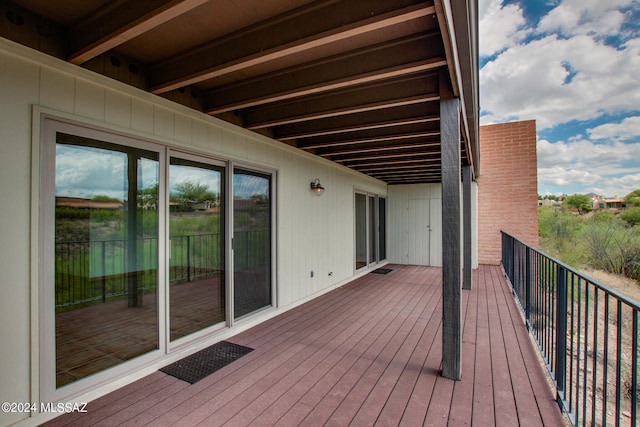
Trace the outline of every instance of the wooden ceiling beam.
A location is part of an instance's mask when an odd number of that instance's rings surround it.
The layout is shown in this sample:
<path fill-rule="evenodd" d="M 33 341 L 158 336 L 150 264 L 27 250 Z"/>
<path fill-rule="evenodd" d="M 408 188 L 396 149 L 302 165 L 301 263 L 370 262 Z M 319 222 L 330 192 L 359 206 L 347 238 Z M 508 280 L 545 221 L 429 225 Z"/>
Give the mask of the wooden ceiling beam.
<path fill-rule="evenodd" d="M 367 130 L 380 129 L 394 127 L 428 123 L 440 120 L 438 116 L 426 116 L 424 117 L 407 118 L 385 121 L 375 121 L 366 123 L 354 122 L 351 126 L 335 127 L 331 127 L 324 124 L 317 125 L 314 121 L 308 129 L 292 129 L 285 133 L 277 130 L 275 134 L 276 139 L 283 141 L 295 139 L 309 138 L 318 136 L 331 135 Z"/>
<path fill-rule="evenodd" d="M 247 109 L 242 112 L 247 128 L 256 129 L 340 116 L 383 109 L 426 103 L 435 104 L 425 106 L 428 114 L 439 114 L 439 108 L 437 104 L 439 100 L 438 75 L 436 72 L 431 72 L 406 76 L 373 83 L 309 97 Z"/>
<path fill-rule="evenodd" d="M 307 150 L 321 148 L 338 147 L 348 145 L 363 144 L 387 141 L 408 140 L 417 138 L 421 138 L 439 136 L 440 132 L 439 130 L 435 131 L 431 131 L 396 135 L 383 136 L 348 140 L 320 142 L 302 145 L 297 148 L 299 148 Z"/>
<path fill-rule="evenodd" d="M 423 179 L 438 178 L 441 176 L 441 172 L 436 172 L 432 173 L 425 172 L 423 173 L 413 173 L 409 174 L 393 173 L 385 175 L 367 174 L 371 176 L 384 181 L 392 180 L 396 181 L 401 180 L 410 180 Z"/>
<path fill-rule="evenodd" d="M 363 172 L 369 170 L 368 168 L 385 167 L 399 167 L 402 165 L 422 165 L 426 163 L 440 163 L 440 159 L 426 158 L 413 158 L 415 159 L 400 160 L 396 160 L 392 162 L 380 162 L 382 161 L 364 163 L 356 164 L 348 166 L 359 171 Z"/>
<path fill-rule="evenodd" d="M 107 8 L 97 12 L 87 19 L 80 22 L 69 28 L 68 37 L 71 52 L 67 59 L 72 63 L 78 65 L 88 61 L 93 58 L 130 40 L 139 35 L 205 3 L 208 0 L 147 0 L 145 1 L 117 1 L 109 4 Z"/>
<path fill-rule="evenodd" d="M 354 105 L 340 108 L 311 111 L 307 108 L 308 113 L 289 116 L 274 117 L 269 121 L 265 121 L 252 123 L 251 119 L 247 118 L 247 129 L 254 130 L 270 127 L 280 126 L 303 122 L 337 117 L 361 113 L 370 111 L 374 111 L 439 101 L 439 95 L 431 94 L 420 95 L 404 98 L 393 99 L 365 104 L 354 103 Z M 254 113 L 250 112 L 244 116 L 252 117 Z"/>
<path fill-rule="evenodd" d="M 324 81 L 318 84 L 308 86 L 293 88 L 280 92 L 265 95 L 261 97 L 250 98 L 216 106 L 211 106 L 211 99 L 217 99 L 216 104 L 219 100 L 216 94 L 206 94 L 207 103 L 205 107 L 208 114 L 213 115 L 228 111 L 257 106 L 330 91 L 369 83 L 401 76 L 440 68 L 446 65 L 446 61 L 442 57 L 438 57 L 406 64 L 402 64 L 389 68 L 351 76 L 330 81 Z M 262 85 L 269 85 L 263 81 Z"/>
<path fill-rule="evenodd" d="M 384 181 L 389 185 L 411 184 L 430 183 L 441 183 L 441 175 L 438 175 L 431 178 L 427 178 L 427 177 L 419 179 L 410 178 L 410 177 L 390 179 Z"/>
<path fill-rule="evenodd" d="M 439 165 L 436 167 L 432 165 L 438 162 L 432 159 L 431 161 L 413 162 L 405 164 L 396 164 L 382 163 L 377 166 L 368 167 L 364 168 L 358 168 L 357 170 L 364 173 L 392 172 L 400 170 L 420 170 L 424 169 L 426 165 L 432 170 L 439 170 Z"/>
<path fill-rule="evenodd" d="M 437 33 L 429 32 L 410 36 L 322 59 L 300 66 L 296 66 L 211 90 L 207 94 L 207 110 L 210 115 L 232 110 L 251 107 L 329 91 L 435 69 L 445 66 L 446 60 L 442 47 L 437 41 Z"/>
<path fill-rule="evenodd" d="M 393 151 L 405 149 L 415 149 L 424 148 L 435 147 L 439 146 L 440 142 L 432 142 L 428 143 L 408 144 L 401 144 L 385 146 L 371 146 L 363 148 L 344 150 L 334 151 L 327 153 L 315 153 L 322 157 L 329 157 L 337 155 L 356 154 L 372 152 Z"/>
<path fill-rule="evenodd" d="M 339 41 L 382 29 L 408 21 L 435 14 L 435 7 L 430 3 L 417 2 L 413 0 L 403 0 L 405 7 L 399 7 L 397 2 L 362 0 L 337 1 L 330 0 L 321 2 L 315 2 L 241 30 L 224 38 L 213 41 L 184 54 L 168 59 L 150 67 L 150 86 L 153 93 L 161 93 L 237 71 Z"/>
<path fill-rule="evenodd" d="M 355 156 L 343 158 L 334 158 L 331 160 L 350 166 L 357 166 L 357 164 L 353 164 L 353 162 L 374 160 L 383 160 L 392 161 L 396 159 L 421 156 L 426 159 L 431 158 L 440 160 L 440 150 L 437 151 L 431 151 L 423 153 L 414 151 L 405 153 L 395 153 L 377 154 L 373 155 L 371 154 L 360 156 Z"/>

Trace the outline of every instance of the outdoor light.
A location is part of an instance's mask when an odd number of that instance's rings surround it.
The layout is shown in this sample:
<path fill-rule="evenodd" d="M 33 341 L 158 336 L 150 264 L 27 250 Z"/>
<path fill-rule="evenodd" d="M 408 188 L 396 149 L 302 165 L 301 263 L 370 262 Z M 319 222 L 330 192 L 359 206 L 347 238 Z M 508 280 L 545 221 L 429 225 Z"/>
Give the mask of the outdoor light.
<path fill-rule="evenodd" d="M 318 196 L 320 196 L 322 195 L 324 191 L 324 187 L 322 187 L 318 178 L 316 178 L 310 185 L 311 190 Z"/>

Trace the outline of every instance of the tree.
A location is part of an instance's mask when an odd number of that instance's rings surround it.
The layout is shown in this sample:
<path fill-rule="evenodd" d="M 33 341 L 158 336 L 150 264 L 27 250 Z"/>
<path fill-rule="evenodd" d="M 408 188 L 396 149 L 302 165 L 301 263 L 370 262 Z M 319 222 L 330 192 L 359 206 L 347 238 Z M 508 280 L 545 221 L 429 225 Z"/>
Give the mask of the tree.
<path fill-rule="evenodd" d="M 625 198 L 625 203 L 627 207 L 633 206 L 637 206 L 640 207 L 640 189 L 632 192 L 628 194 Z"/>
<path fill-rule="evenodd" d="M 152 209 L 157 209 L 158 192 L 159 184 L 157 183 L 149 187 L 145 188 L 138 191 L 138 206 L 143 208 Z"/>
<path fill-rule="evenodd" d="M 580 214 L 590 212 L 592 209 L 591 199 L 588 196 L 580 194 L 575 194 L 564 199 L 564 203 L 570 208 L 577 208 Z"/>
<path fill-rule="evenodd" d="M 177 202 L 186 205 L 191 205 L 207 201 L 215 202 L 218 198 L 216 194 L 210 191 L 208 186 L 200 183 L 194 183 L 190 181 L 185 181 L 175 185 L 170 197 L 171 201 Z"/>

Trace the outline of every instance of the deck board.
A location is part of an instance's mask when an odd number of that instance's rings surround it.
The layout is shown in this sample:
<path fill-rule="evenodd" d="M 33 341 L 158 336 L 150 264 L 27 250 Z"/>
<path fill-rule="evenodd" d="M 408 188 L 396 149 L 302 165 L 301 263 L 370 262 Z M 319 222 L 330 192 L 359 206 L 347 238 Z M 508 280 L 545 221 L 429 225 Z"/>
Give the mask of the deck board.
<path fill-rule="evenodd" d="M 474 425 L 563 426 L 563 420 L 531 343 L 523 321 L 500 268 L 496 266 L 482 266 L 475 272 L 473 289 L 462 293 L 463 337 L 463 373 L 461 382 L 441 378 L 442 340 L 441 268 L 392 265 L 394 271 L 387 275 L 370 274 L 233 337 L 228 341 L 254 348 L 252 352 L 193 385 L 158 372 L 91 402 L 86 414 L 67 414 L 51 421 L 48 425 L 111 425 L 194 426 L 303 425 L 307 426 Z"/>

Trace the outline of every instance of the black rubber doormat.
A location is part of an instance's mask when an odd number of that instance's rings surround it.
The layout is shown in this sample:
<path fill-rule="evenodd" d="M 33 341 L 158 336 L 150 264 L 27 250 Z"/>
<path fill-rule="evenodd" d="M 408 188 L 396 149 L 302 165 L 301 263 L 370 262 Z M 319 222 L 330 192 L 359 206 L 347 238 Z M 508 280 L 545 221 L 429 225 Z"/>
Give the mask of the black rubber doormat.
<path fill-rule="evenodd" d="M 378 269 L 372 271 L 372 273 L 381 274 L 387 274 L 393 271 L 393 269 L 382 268 L 378 268 Z"/>
<path fill-rule="evenodd" d="M 253 349 L 225 341 L 222 341 L 160 369 L 162 372 L 193 384 L 252 351 Z"/>

